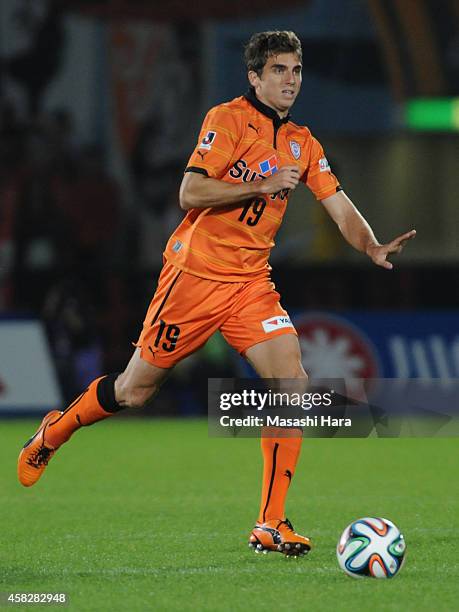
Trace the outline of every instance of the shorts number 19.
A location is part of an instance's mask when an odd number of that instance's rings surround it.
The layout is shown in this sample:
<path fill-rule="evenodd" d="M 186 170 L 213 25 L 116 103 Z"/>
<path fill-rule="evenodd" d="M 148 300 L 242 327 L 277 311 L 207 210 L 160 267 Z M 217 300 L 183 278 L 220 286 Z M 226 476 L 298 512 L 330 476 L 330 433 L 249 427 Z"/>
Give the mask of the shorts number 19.
<path fill-rule="evenodd" d="M 160 325 L 154 344 L 155 347 L 158 347 L 164 332 L 166 329 L 165 338 L 168 342 L 163 342 L 162 347 L 166 352 L 172 352 L 176 347 L 180 332 L 180 329 L 177 325 L 171 324 L 168 325 L 165 321 L 161 319 L 160 321 Z"/>

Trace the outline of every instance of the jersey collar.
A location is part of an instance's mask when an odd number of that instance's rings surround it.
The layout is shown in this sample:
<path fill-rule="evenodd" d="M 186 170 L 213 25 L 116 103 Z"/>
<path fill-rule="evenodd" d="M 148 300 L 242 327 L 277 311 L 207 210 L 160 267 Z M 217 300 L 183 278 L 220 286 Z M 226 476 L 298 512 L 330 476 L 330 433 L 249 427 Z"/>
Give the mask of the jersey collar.
<path fill-rule="evenodd" d="M 250 87 L 244 96 L 246 100 L 260 112 L 272 120 L 274 124 L 274 127 L 278 129 L 282 124 L 287 123 L 290 119 L 291 115 L 287 113 L 287 116 L 283 118 L 279 117 L 278 113 L 273 109 L 262 102 L 256 97 L 253 87 Z"/>

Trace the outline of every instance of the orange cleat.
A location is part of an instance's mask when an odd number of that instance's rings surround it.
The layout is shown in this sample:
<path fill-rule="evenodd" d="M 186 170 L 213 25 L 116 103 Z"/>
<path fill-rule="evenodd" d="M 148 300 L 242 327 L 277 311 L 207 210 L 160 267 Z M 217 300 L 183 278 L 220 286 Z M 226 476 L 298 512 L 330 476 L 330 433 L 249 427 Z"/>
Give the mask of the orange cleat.
<path fill-rule="evenodd" d="M 62 414 L 59 410 L 54 410 L 45 415 L 38 430 L 25 444 L 18 458 L 18 477 L 21 484 L 27 487 L 31 486 L 37 482 L 57 449 L 51 447 L 46 445 L 45 438 L 46 429 L 51 421 Z"/>
<path fill-rule="evenodd" d="M 248 545 L 258 553 L 262 552 L 265 554 L 271 551 L 281 552 L 289 557 L 296 557 L 303 556 L 311 550 L 312 546 L 310 539 L 295 532 L 293 527 L 289 520 L 273 519 L 262 524 L 257 522 L 251 533 Z"/>

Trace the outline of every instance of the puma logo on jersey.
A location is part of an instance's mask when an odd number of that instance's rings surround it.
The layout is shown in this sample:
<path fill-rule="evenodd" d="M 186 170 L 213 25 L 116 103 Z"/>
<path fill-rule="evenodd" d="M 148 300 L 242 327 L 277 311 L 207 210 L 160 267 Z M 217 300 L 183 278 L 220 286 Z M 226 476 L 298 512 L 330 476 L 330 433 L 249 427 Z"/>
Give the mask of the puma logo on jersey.
<path fill-rule="evenodd" d="M 207 152 L 204 152 L 204 153 L 200 151 L 197 151 L 197 153 L 202 159 L 203 161 L 205 156 L 206 154 L 207 156 Z"/>
<path fill-rule="evenodd" d="M 257 134 L 258 136 L 259 134 L 259 132 L 260 128 L 254 126 L 253 124 L 249 123 L 248 122 L 248 127 L 255 131 Z"/>

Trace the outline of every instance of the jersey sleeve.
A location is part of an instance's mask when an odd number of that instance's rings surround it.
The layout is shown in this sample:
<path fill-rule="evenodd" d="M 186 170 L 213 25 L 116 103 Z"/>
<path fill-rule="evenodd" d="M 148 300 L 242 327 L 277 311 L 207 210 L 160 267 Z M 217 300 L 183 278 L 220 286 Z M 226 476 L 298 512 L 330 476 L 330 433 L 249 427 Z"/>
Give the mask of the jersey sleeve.
<path fill-rule="evenodd" d="M 220 179 L 224 176 L 241 137 L 240 133 L 241 129 L 237 114 L 225 105 L 221 105 L 211 109 L 205 118 L 199 136 L 198 142 L 188 162 L 185 172 L 200 172 L 212 178 Z"/>
<path fill-rule="evenodd" d="M 322 200 L 342 190 L 338 180 L 332 172 L 329 164 L 322 147 L 318 140 L 311 136 L 312 140 L 310 162 L 307 170 L 303 175 L 302 180 L 313 193 L 317 200 Z"/>

